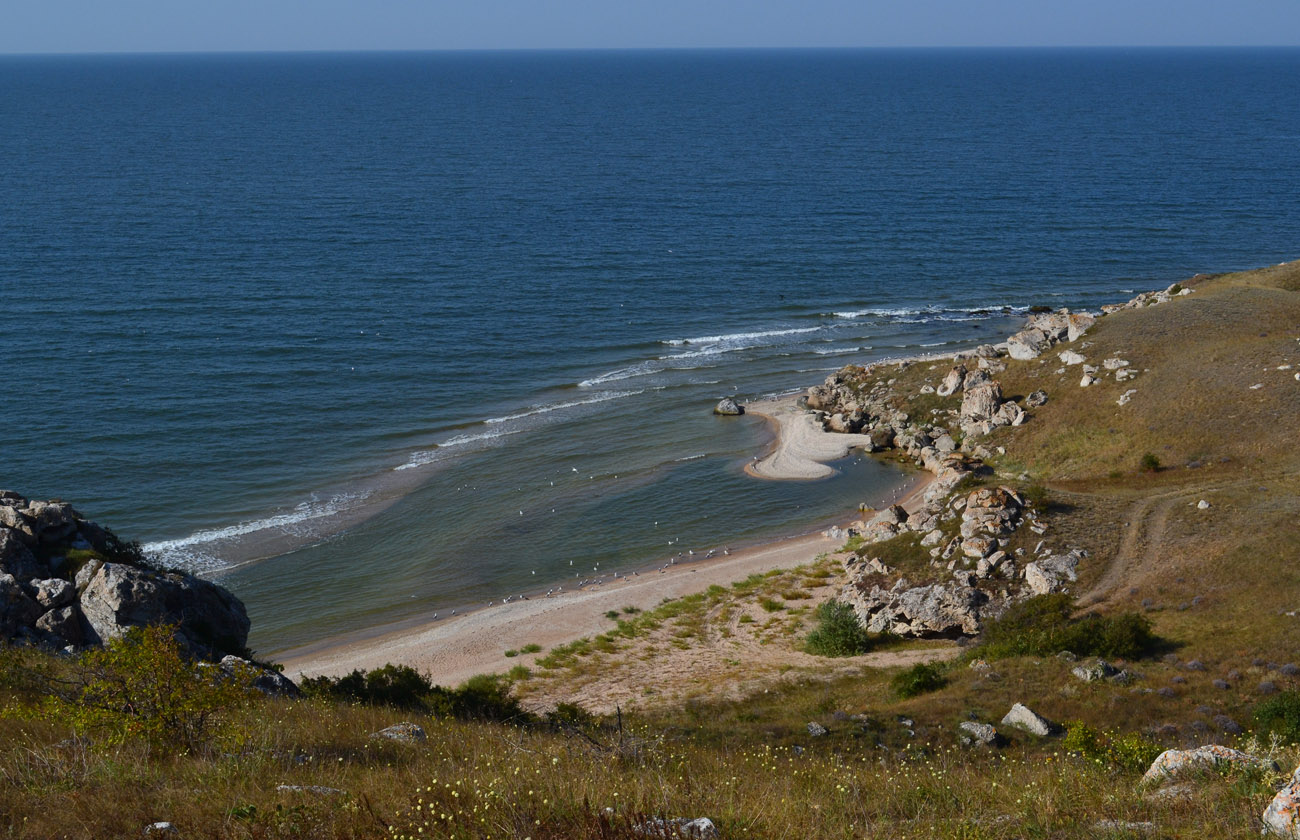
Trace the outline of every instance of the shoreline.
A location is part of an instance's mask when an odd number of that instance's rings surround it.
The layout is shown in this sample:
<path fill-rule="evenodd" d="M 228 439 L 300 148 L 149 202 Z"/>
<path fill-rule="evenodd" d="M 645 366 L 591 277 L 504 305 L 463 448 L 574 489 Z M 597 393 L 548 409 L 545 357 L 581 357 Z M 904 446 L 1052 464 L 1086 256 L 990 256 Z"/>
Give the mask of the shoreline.
<path fill-rule="evenodd" d="M 275 652 L 272 656 L 293 679 L 324 674 L 339 676 L 358 668 L 368 670 L 391 663 L 412 666 L 439 684 L 455 685 L 476 674 L 501 672 L 517 664 L 530 665 L 550 648 L 609 630 L 608 612 L 630 606 L 649 610 L 665 600 L 687 596 L 716 585 L 729 585 L 750 575 L 809 563 L 821 554 L 838 549 L 843 541 L 818 531 L 785 537 L 718 556 L 672 565 L 667 570 L 643 569 L 611 581 L 550 597 L 542 596 L 481 608 L 443 619 L 421 618 L 374 627 Z M 896 500 L 877 500 L 913 508 L 934 480 L 933 475 L 922 471 L 906 479 Z M 542 645 L 543 652 L 506 659 L 503 651 L 531 644 Z M 848 510 L 841 520 L 856 519 L 861 513 Z"/>

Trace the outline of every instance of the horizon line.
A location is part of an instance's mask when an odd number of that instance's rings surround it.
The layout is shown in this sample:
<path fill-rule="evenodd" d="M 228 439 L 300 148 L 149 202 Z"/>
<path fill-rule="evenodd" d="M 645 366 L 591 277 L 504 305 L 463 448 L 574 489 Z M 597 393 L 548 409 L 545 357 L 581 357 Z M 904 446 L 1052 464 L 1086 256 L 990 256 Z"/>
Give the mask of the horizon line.
<path fill-rule="evenodd" d="M 821 52 L 876 51 L 1059 51 L 1082 50 L 1278 50 L 1300 49 L 1300 44 L 1041 44 L 1019 45 L 831 45 L 805 46 L 623 46 L 603 47 L 581 46 L 519 47 L 345 48 L 221 49 L 50 51 L 0 51 L 0 58 L 20 57 L 167 56 L 395 54 L 472 53 L 571 53 L 666 52 Z"/>

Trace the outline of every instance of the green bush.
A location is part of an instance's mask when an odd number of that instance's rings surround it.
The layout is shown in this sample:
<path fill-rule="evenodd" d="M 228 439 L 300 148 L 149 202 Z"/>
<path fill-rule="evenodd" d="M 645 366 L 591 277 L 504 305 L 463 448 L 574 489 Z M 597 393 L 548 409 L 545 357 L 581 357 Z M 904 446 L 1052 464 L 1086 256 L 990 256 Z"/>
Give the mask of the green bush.
<path fill-rule="evenodd" d="M 1253 716 L 1260 731 L 1278 734 L 1286 743 L 1300 743 L 1300 692 L 1292 691 L 1285 691 L 1259 702 L 1253 709 Z"/>
<path fill-rule="evenodd" d="M 1099 733 L 1096 729 L 1082 722 L 1075 721 L 1067 723 L 1062 745 L 1066 751 L 1097 762 L 1130 771 L 1145 771 L 1164 749 L 1160 745 L 1138 733 L 1116 735 Z"/>
<path fill-rule="evenodd" d="M 919 663 L 895 675 L 890 682 L 891 688 L 898 697 L 907 699 L 938 690 L 944 687 L 948 681 L 941 666 L 936 664 Z"/>
<path fill-rule="evenodd" d="M 526 654 L 530 654 L 539 652 L 543 649 L 541 645 L 534 643 L 529 643 L 520 648 L 520 652 Z"/>
<path fill-rule="evenodd" d="M 428 678 L 409 666 L 389 664 L 369 672 L 358 670 L 338 679 L 326 676 L 304 679 L 300 687 L 309 696 L 412 710 L 439 716 L 465 719 L 526 722 L 531 718 L 510 694 L 510 679 L 496 675 L 476 675 L 455 690 L 433 685 Z"/>
<path fill-rule="evenodd" d="M 226 735 L 230 714 L 251 702 L 253 690 L 239 681 L 230 679 L 213 665 L 189 660 L 176 639 L 174 626 L 137 627 L 102 648 L 91 649 L 76 660 L 67 675 L 49 682 L 43 715 L 77 730 L 93 734 L 104 745 L 138 738 L 156 746 L 182 747 L 193 750 L 209 747 L 209 741 Z"/>
<path fill-rule="evenodd" d="M 1140 460 L 1140 471 L 1152 473 L 1157 472 L 1161 469 L 1161 460 L 1153 453 L 1145 453 Z"/>
<path fill-rule="evenodd" d="M 805 645 L 806 651 L 815 655 L 830 657 L 854 656 L 868 652 L 872 648 L 874 639 L 862 625 L 851 605 L 833 600 L 820 605 L 814 613 L 819 625 L 808 635 Z"/>
<path fill-rule="evenodd" d="M 1077 655 L 1132 659 L 1148 651 L 1156 641 L 1147 618 L 1137 613 L 1123 613 L 1112 616 L 1090 614 L 1073 619 L 1074 604 L 1071 596 L 1061 593 L 1033 597 L 1013 605 L 999 618 L 986 623 L 977 651 L 979 656 L 992 659 L 1023 655 L 1045 656 L 1067 651 Z"/>

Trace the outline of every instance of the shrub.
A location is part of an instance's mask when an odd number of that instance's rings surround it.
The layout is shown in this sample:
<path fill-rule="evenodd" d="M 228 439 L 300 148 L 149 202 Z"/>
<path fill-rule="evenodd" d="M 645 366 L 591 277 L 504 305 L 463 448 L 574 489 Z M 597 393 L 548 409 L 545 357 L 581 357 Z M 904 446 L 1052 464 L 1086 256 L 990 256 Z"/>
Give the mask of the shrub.
<path fill-rule="evenodd" d="M 510 694 L 509 682 L 498 675 L 476 675 L 456 689 L 435 688 L 430 698 L 431 713 L 441 716 L 449 716 L 464 720 L 516 721 L 523 722 L 531 718 Z"/>
<path fill-rule="evenodd" d="M 1300 743 L 1300 692 L 1292 691 L 1285 691 L 1259 702 L 1254 708 L 1252 714 L 1259 730 L 1263 732 L 1274 733 L 1289 743 Z"/>
<path fill-rule="evenodd" d="M 948 680 L 942 667 L 936 664 L 924 663 L 919 663 L 891 677 L 890 686 L 898 697 L 905 699 L 914 697 L 941 689 L 947 684 Z"/>
<path fill-rule="evenodd" d="M 1145 771 L 1164 749 L 1160 745 L 1138 733 L 1116 735 L 1099 733 L 1096 729 L 1082 722 L 1075 721 L 1066 724 L 1066 732 L 1061 745 L 1066 751 L 1096 762 L 1131 771 Z"/>
<path fill-rule="evenodd" d="M 519 656 L 519 651 L 515 649 L 509 649 L 503 652 L 506 658 L 513 658 Z"/>
<path fill-rule="evenodd" d="M 853 656 L 868 652 L 872 648 L 873 638 L 862 625 L 851 605 L 833 600 L 820 605 L 814 614 L 819 623 L 807 638 L 805 645 L 807 652 L 820 656 L 835 657 Z"/>
<path fill-rule="evenodd" d="M 526 654 L 536 653 L 542 651 L 542 646 L 535 643 L 529 643 L 520 648 L 520 652 Z"/>
<path fill-rule="evenodd" d="M 1158 472 L 1161 468 L 1161 463 L 1159 458 L 1153 453 L 1145 453 L 1140 460 L 1140 467 L 1141 471 L 1151 473 Z"/>
<path fill-rule="evenodd" d="M 1021 655 L 1045 656 L 1067 651 L 1083 656 L 1098 656 L 1129 659 L 1138 657 L 1151 648 L 1156 641 L 1149 619 L 1137 613 L 1123 613 L 1112 616 L 1089 614 L 1077 619 L 1071 618 L 1074 608 L 1073 599 L 1067 594 L 1056 593 L 1034 597 L 1013 605 L 999 618 L 986 623 L 978 649 L 980 657 L 992 659 Z"/>
<path fill-rule="evenodd" d="M 775 612 L 783 610 L 785 606 L 782 602 L 773 598 L 767 597 L 760 600 L 760 605 L 762 609 L 768 612 Z"/>
<path fill-rule="evenodd" d="M 185 655 L 171 625 L 136 627 L 103 648 L 91 649 L 75 662 L 68 677 L 50 683 L 45 705 L 46 715 L 80 732 L 91 732 L 107 745 L 137 738 L 156 746 L 164 745 L 197 749 L 206 746 L 210 737 L 224 736 L 229 713 L 246 705 L 253 699 L 249 687 L 227 677 L 212 664 L 194 662 Z"/>

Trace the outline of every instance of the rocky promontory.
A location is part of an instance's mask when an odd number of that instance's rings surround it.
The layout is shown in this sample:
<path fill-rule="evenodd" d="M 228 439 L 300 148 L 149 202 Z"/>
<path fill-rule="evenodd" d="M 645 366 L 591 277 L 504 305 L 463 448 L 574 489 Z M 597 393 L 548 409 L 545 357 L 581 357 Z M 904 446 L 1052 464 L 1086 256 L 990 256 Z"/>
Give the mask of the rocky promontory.
<path fill-rule="evenodd" d="M 153 568 L 135 544 L 124 542 L 109 530 L 83 517 L 65 502 L 32 500 L 12 491 L 0 491 L 0 641 L 38 645 L 51 649 L 72 651 L 103 644 L 126 633 L 130 627 L 157 624 L 174 624 L 179 640 L 197 657 L 215 659 L 231 654 L 244 655 L 250 624 L 243 603 L 225 588 L 186 573 Z"/>
<path fill-rule="evenodd" d="M 808 391 L 803 404 L 826 432 L 866 436 L 873 452 L 890 452 L 935 475 L 911 512 L 895 505 L 829 534 L 849 540 L 839 557 L 847 573 L 839 599 L 851 604 L 869 630 L 907 637 L 958 637 L 979 635 L 984 620 L 997 616 L 1016 600 L 1070 589 L 1087 551 L 1051 540 L 1046 512 L 998 475 L 987 463 L 1003 453 L 983 442 L 997 428 L 1023 426 L 1050 397 L 1041 389 L 1017 398 L 1008 396 L 998 378 L 1010 363 L 1038 359 L 1060 345 L 1071 345 L 1057 352 L 1063 370 L 1081 364 L 1083 388 L 1108 375 L 1122 383 L 1138 375 L 1125 359 L 1109 358 L 1091 366 L 1077 348 L 1087 349 L 1081 340 L 1104 314 L 1163 303 L 1191 292 L 1177 284 L 1163 291 L 1144 293 L 1125 304 L 1104 307 L 1100 314 L 1062 310 L 1031 313 L 1023 329 L 998 344 L 983 345 L 948 357 L 915 358 L 844 367 Z"/>

